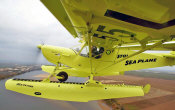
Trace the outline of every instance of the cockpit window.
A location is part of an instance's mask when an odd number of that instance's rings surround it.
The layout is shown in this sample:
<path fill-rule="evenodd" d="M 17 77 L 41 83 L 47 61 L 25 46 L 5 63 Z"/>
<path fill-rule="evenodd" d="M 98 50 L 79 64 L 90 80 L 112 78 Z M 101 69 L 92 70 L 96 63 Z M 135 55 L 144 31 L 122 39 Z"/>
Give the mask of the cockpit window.
<path fill-rule="evenodd" d="M 81 48 L 81 46 L 80 45 L 70 48 L 77 52 L 79 52 Z"/>
<path fill-rule="evenodd" d="M 92 52 L 92 57 L 93 57 L 97 59 L 101 58 L 104 51 L 104 48 L 103 47 L 97 48 L 96 46 L 92 46 L 91 50 Z M 80 54 L 80 56 L 87 57 L 89 57 L 89 48 L 90 47 L 86 46 L 82 49 L 82 51 L 80 47 L 77 47 L 73 49 L 78 52 L 81 51 Z"/>
<path fill-rule="evenodd" d="M 102 47 L 98 48 L 95 46 L 93 46 L 91 50 L 92 50 L 92 57 L 96 58 L 97 59 L 101 58 L 102 56 L 103 51 L 104 53 L 104 48 Z"/>
<path fill-rule="evenodd" d="M 86 45 L 80 53 L 80 55 L 85 57 L 89 57 L 89 47 L 87 46 Z"/>
<path fill-rule="evenodd" d="M 88 46 L 86 46 L 81 50 L 81 46 L 79 46 L 72 48 L 72 49 L 77 52 L 82 51 L 80 52 L 80 56 L 87 57 L 89 57 L 89 50 Z"/>

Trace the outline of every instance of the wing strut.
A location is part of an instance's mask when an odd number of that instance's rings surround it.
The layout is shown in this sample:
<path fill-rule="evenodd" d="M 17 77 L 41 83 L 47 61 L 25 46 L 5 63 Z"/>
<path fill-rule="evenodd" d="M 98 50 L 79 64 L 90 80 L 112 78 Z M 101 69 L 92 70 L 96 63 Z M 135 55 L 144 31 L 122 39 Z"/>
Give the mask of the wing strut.
<path fill-rule="evenodd" d="M 92 62 L 93 64 L 92 59 L 92 49 L 91 51 L 92 45 L 92 35 L 91 30 L 90 23 L 87 23 L 88 29 L 88 31 L 87 36 L 88 34 L 87 38 L 88 36 L 88 40 L 89 54 L 90 64 L 91 68 L 91 72 L 89 78 L 90 76 L 89 80 L 84 84 L 87 86 L 101 86 L 102 85 L 101 82 L 93 80 L 94 72 L 93 73 Z"/>
<path fill-rule="evenodd" d="M 88 29 L 88 40 L 89 54 L 90 64 L 91 68 L 90 79 L 91 82 L 93 80 L 93 76 L 92 63 L 92 52 L 91 47 L 92 49 L 92 37 L 90 33 L 90 25 L 91 24 L 87 23 Z"/>

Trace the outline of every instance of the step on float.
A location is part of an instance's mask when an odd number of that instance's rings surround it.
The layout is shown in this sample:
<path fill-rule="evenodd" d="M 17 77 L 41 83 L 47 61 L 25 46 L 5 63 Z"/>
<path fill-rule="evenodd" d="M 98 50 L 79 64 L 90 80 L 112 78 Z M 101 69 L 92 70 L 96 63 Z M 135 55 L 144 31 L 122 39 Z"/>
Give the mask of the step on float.
<path fill-rule="evenodd" d="M 42 80 L 22 79 L 18 79 L 14 78 L 16 79 L 10 79 L 6 81 L 5 85 L 6 89 L 20 93 L 32 96 L 50 99 L 60 100 L 71 101 L 85 102 L 93 100 L 107 99 L 116 98 L 131 97 L 140 96 L 144 96 L 144 94 L 148 93 L 150 89 L 150 85 L 148 84 L 145 86 L 137 86 L 120 84 L 116 85 L 108 84 L 100 84 L 102 83 L 97 81 L 94 83 L 89 83 L 88 81 L 85 83 L 62 82 L 56 81 L 43 82 Z"/>

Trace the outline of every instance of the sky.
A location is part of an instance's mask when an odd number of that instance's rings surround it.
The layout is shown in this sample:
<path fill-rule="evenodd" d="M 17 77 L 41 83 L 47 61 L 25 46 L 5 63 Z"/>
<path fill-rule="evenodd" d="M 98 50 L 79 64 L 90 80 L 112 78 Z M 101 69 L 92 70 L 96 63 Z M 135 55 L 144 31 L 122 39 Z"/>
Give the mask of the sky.
<path fill-rule="evenodd" d="M 10 62 L 21 63 L 33 63 L 40 62 L 46 62 L 46 61 L 41 54 L 36 60 L 37 49 L 36 46 L 41 43 L 58 46 L 65 47 L 72 47 L 78 44 L 78 39 L 73 38 L 70 34 L 59 22 L 45 6 L 38 0 L 0 0 L 0 63 Z"/>

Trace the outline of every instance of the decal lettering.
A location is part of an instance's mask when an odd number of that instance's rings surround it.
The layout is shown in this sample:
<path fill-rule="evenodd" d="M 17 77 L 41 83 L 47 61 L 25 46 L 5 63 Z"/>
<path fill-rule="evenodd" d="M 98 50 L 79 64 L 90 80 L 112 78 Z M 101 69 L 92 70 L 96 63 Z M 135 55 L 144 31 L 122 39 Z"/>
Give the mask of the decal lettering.
<path fill-rule="evenodd" d="M 144 60 L 143 59 L 139 59 L 138 62 L 138 63 L 142 62 L 143 64 Z"/>
<path fill-rule="evenodd" d="M 99 37 L 98 34 L 94 33 L 94 35 L 92 36 L 104 39 L 106 39 L 106 36 L 103 36 Z"/>
<path fill-rule="evenodd" d="M 34 88 L 33 87 L 32 85 L 23 84 L 19 83 L 15 84 L 18 86 L 22 86 Z"/>
<path fill-rule="evenodd" d="M 103 30 L 107 27 L 106 26 L 100 25 L 99 26 L 97 29 L 97 31 L 105 33 L 112 35 L 114 35 L 115 31 L 116 32 L 124 34 L 128 34 L 130 36 L 134 37 L 136 35 L 134 33 L 127 31 L 119 29 L 112 29 L 107 32 Z"/>
<path fill-rule="evenodd" d="M 156 62 L 157 60 L 157 58 L 152 58 L 154 59 L 146 59 L 132 60 L 127 60 L 125 64 L 126 65 L 136 64 L 140 63 L 151 62 Z"/>
<path fill-rule="evenodd" d="M 117 58 L 123 58 L 128 56 L 128 54 L 119 54 L 118 53 Z"/>

